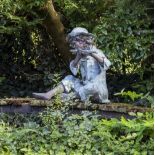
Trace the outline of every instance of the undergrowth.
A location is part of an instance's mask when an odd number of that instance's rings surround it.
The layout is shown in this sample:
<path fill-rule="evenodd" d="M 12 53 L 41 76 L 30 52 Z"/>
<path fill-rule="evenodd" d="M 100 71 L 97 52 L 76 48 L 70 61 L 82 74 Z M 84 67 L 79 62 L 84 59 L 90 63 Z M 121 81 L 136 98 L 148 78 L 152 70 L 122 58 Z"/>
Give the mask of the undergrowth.
<path fill-rule="evenodd" d="M 134 114 L 138 117 L 134 118 L 136 119 L 128 120 L 122 117 L 120 120 L 116 119 L 102 119 L 95 115 L 89 112 L 85 112 L 81 115 L 75 114 L 69 115 L 66 109 L 61 110 L 55 109 L 48 109 L 38 115 L 30 115 L 26 116 L 17 114 L 13 115 L 1 114 L 0 129 L 0 154 L 3 155 L 69 155 L 133 155 L 153 155 L 153 114 L 151 113 L 141 114 L 143 113 Z"/>

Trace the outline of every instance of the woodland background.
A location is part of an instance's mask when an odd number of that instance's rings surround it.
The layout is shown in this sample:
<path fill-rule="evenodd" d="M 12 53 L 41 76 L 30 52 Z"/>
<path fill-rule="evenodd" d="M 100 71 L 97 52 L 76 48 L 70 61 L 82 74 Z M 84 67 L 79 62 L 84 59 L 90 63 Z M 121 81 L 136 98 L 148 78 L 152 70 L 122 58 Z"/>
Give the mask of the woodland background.
<path fill-rule="evenodd" d="M 0 7 L 0 46 L 0 85 L 1 89 L 0 94 L 1 98 L 13 96 L 18 97 L 22 97 L 31 96 L 32 91 L 46 91 L 58 83 L 65 75 L 70 74 L 68 67 L 68 63 L 71 58 L 71 55 L 68 51 L 68 47 L 65 41 L 65 35 L 77 26 L 85 27 L 91 32 L 96 35 L 96 45 L 105 53 L 112 63 L 111 69 L 107 73 L 108 87 L 112 101 L 119 102 L 121 101 L 128 102 L 134 101 L 138 99 L 138 104 L 142 104 L 139 100 L 143 99 L 143 103 L 150 105 L 153 100 L 153 53 L 153 1 L 143 0 L 145 1 L 137 0 L 99 0 L 55 0 L 51 1 L 45 0 L 18 0 L 14 1 L 10 0 L 1 0 Z"/>
<path fill-rule="evenodd" d="M 104 118 L 95 111 L 84 110 L 79 114 L 69 111 L 69 107 L 73 101 L 62 103 L 58 96 L 51 101 L 51 106 L 42 112 L 35 114 L 24 114 L 14 113 L 12 114 L 0 113 L 0 155 L 105 155 L 153 155 L 154 138 L 153 140 L 154 128 L 153 103 L 153 96 L 154 90 L 153 86 L 154 58 L 153 28 L 154 24 L 153 17 L 154 7 L 153 9 L 154 0 L 0 0 L 0 101 L 1 107 L 6 99 L 11 97 L 17 101 L 15 108 L 21 100 L 31 100 L 31 94 L 35 91 L 43 92 L 50 89 L 60 82 L 62 78 L 70 73 L 68 65 L 70 60 L 74 57 L 69 51 L 69 47 L 65 40 L 66 34 L 70 32 L 74 27 L 80 26 L 86 28 L 96 36 L 96 44 L 106 55 L 112 63 L 111 67 L 107 72 L 107 80 L 110 100 L 119 106 L 121 102 L 127 103 L 128 106 L 138 105 L 143 110 L 147 109 L 149 112 L 143 113 L 132 111 L 129 113 L 130 119 L 124 117 L 108 119 Z M 106 115 L 111 116 L 110 111 Z M 9 106 L 13 107 L 12 102 Z"/>

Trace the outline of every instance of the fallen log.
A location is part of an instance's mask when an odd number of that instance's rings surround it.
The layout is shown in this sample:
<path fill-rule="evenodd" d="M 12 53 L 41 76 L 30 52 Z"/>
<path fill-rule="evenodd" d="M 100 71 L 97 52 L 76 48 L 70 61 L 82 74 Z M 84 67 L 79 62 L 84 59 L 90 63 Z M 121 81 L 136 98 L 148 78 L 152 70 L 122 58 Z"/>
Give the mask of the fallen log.
<path fill-rule="evenodd" d="M 153 110 L 154 109 L 143 107 L 135 106 L 131 104 L 123 103 L 115 103 L 103 104 L 99 104 L 95 103 L 87 104 L 80 102 L 71 102 L 69 106 L 74 109 L 89 110 L 95 110 L 108 111 L 124 113 L 135 112 L 143 112 L 141 113 L 148 112 L 152 112 Z M 49 107 L 53 104 L 54 100 L 39 100 L 32 98 L 8 98 L 4 99 L 0 99 L 0 104 L 1 108 L 3 106 L 9 105 L 16 106 L 27 106 L 36 107 L 34 106 L 41 107 Z"/>
<path fill-rule="evenodd" d="M 150 108 L 149 108 L 134 106 L 129 104 L 123 103 L 116 103 L 104 104 L 90 103 L 86 104 L 81 102 L 77 102 L 73 101 L 75 102 L 69 102 L 69 110 L 67 111 L 67 115 L 77 114 L 81 114 L 85 111 L 95 112 L 97 114 L 102 118 L 106 118 L 108 119 L 115 118 L 120 119 L 122 116 L 126 118 L 127 119 L 131 119 L 135 118 L 135 116 L 131 116 L 130 113 L 131 112 L 135 112 L 133 113 L 139 112 L 143 112 L 141 113 L 147 112 L 151 112 L 154 110 Z M 10 114 L 21 113 L 25 115 L 30 114 L 36 114 L 45 110 L 47 107 L 52 108 L 53 104 L 54 104 L 55 100 L 51 100 L 47 101 L 43 100 L 37 100 L 33 98 L 8 98 L 4 99 L 0 99 L 0 113 L 8 113 Z"/>

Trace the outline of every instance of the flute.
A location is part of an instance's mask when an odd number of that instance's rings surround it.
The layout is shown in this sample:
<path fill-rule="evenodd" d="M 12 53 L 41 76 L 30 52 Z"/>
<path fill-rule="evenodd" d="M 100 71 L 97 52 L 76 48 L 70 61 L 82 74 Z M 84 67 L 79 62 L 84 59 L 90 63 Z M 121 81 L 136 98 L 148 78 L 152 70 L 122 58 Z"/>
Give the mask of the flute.
<path fill-rule="evenodd" d="M 72 52 L 74 54 L 78 53 L 78 52 L 85 55 L 88 55 L 92 53 L 93 53 L 97 52 L 92 49 L 87 50 L 89 49 L 71 49 L 70 52 Z"/>

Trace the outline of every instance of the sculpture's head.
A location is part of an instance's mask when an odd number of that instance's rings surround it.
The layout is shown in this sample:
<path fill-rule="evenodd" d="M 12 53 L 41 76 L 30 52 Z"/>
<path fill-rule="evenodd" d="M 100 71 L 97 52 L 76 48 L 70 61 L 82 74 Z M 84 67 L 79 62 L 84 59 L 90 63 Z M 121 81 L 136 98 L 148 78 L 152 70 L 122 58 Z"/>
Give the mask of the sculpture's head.
<path fill-rule="evenodd" d="M 80 27 L 77 27 L 73 29 L 67 36 L 67 40 L 69 43 L 71 48 L 74 49 L 89 49 L 90 47 L 90 46 L 94 45 L 94 42 L 95 38 L 93 34 L 88 32 L 88 30 L 84 28 Z"/>

